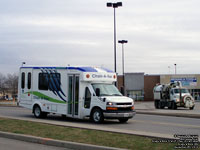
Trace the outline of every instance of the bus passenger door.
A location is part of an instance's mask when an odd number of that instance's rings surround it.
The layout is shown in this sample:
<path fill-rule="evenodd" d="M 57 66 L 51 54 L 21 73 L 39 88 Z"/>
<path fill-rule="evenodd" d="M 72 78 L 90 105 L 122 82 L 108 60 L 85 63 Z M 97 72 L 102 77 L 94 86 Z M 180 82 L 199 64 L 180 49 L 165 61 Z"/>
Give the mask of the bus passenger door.
<path fill-rule="evenodd" d="M 73 74 L 72 75 L 68 75 L 68 96 L 67 111 L 68 116 L 74 117 L 77 118 L 79 113 L 79 75 Z"/>

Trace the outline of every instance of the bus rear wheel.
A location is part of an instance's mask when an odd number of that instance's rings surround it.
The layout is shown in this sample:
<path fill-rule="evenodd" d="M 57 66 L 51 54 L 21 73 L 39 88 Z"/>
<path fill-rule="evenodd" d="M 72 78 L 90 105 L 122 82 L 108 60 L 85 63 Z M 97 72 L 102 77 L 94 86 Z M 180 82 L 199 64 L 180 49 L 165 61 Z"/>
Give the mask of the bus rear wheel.
<path fill-rule="evenodd" d="M 44 118 L 48 115 L 47 114 L 46 112 L 42 112 L 40 107 L 37 105 L 35 106 L 34 107 L 33 112 L 35 117 L 38 118 Z"/>

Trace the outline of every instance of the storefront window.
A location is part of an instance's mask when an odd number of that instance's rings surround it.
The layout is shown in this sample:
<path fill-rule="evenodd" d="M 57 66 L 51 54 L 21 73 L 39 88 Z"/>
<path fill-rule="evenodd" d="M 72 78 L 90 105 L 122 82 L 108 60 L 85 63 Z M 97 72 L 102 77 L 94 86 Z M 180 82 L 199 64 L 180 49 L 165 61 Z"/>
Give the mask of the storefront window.
<path fill-rule="evenodd" d="M 200 100 L 200 89 L 190 89 L 189 91 L 194 99 L 196 100 Z"/>
<path fill-rule="evenodd" d="M 139 91 L 127 91 L 127 96 L 134 99 L 135 100 L 144 100 L 144 94 L 142 93 L 145 93 L 141 90 L 137 90 Z"/>

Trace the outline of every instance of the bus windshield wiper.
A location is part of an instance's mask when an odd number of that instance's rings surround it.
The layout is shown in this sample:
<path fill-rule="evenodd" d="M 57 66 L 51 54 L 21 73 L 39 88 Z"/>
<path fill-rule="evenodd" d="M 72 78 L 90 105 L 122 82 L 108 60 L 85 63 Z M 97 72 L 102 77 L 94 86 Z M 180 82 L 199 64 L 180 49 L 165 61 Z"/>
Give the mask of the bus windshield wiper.
<path fill-rule="evenodd" d="M 102 94 L 99 96 L 111 96 L 113 95 L 107 94 Z"/>
<path fill-rule="evenodd" d="M 112 94 L 112 96 L 122 96 L 119 94 Z"/>

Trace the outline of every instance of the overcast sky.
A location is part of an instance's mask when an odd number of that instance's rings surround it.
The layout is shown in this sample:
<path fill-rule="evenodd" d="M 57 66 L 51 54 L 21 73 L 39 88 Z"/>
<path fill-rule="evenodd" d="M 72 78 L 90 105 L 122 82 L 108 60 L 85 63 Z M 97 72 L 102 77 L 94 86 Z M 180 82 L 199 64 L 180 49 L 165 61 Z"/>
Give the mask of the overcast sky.
<path fill-rule="evenodd" d="M 0 72 L 5 74 L 17 72 L 22 62 L 26 62 L 26 66 L 30 65 L 55 66 L 80 65 L 105 67 L 114 70 L 113 30 L 113 8 L 107 8 L 105 4 L 109 1 L 104 0 L 0 0 Z M 200 73 L 200 2 L 199 0 L 122 0 L 124 6 L 116 9 L 117 29 L 117 40 L 125 39 L 129 41 L 125 46 L 125 72 L 145 72 L 145 74 L 163 74 L 174 73 L 174 64 L 177 63 L 177 73 L 183 74 Z M 122 49 L 120 44 L 117 44 L 117 72 L 121 75 L 122 67 L 122 57 L 121 53 Z"/>

